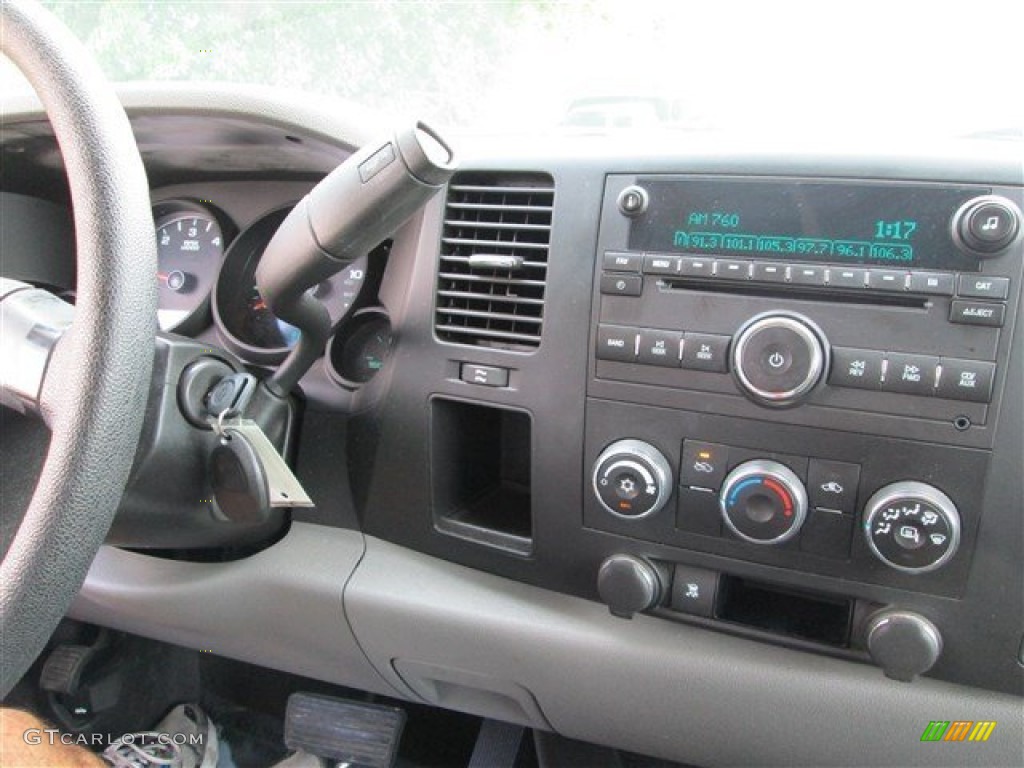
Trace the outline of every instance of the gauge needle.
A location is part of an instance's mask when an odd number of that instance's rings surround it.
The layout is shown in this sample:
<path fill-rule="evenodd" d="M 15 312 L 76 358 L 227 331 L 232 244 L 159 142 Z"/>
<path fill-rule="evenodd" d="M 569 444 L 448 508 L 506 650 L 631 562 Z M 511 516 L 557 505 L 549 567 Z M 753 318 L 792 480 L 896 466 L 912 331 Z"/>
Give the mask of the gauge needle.
<path fill-rule="evenodd" d="M 166 282 L 169 276 L 165 273 L 158 272 L 157 275 L 158 279 L 163 281 Z"/>

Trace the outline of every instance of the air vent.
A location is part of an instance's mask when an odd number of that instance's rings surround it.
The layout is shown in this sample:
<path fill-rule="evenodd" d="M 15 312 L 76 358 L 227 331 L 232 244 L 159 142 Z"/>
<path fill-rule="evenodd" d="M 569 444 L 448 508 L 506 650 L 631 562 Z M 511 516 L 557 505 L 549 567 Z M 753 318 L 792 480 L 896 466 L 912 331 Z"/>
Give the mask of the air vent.
<path fill-rule="evenodd" d="M 533 348 L 539 345 L 541 336 L 554 192 L 553 179 L 545 174 L 497 174 L 472 172 L 456 174 L 449 185 L 440 253 L 435 329 L 440 339 L 456 343 L 515 349 Z"/>

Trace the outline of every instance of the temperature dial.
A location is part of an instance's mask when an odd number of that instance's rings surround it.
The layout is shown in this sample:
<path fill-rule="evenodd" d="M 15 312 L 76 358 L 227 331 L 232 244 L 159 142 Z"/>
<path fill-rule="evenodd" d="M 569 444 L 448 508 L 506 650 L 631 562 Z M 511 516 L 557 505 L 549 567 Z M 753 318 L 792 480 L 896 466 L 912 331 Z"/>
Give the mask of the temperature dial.
<path fill-rule="evenodd" d="M 935 570 L 952 558 L 958 548 L 960 536 L 960 519 L 955 505 L 950 498 L 936 488 L 920 482 L 906 481 L 884 486 L 869 499 L 864 514 L 864 532 L 871 551 L 884 563 L 897 570 L 912 573 L 920 573 Z"/>
<path fill-rule="evenodd" d="M 595 462 L 593 474 L 593 488 L 603 507 L 616 516 L 633 519 L 651 515 L 662 509 L 670 496 L 672 484 L 672 473 L 668 460 L 655 448 L 642 440 L 626 439 L 614 443 L 606 448 Z"/>
<path fill-rule="evenodd" d="M 727 527 L 740 538 L 756 544 L 781 544 L 796 535 L 805 520 L 807 512 L 807 495 L 803 483 L 789 468 L 777 462 L 759 459 L 747 462 L 735 468 L 725 479 L 719 502 L 723 519 Z"/>

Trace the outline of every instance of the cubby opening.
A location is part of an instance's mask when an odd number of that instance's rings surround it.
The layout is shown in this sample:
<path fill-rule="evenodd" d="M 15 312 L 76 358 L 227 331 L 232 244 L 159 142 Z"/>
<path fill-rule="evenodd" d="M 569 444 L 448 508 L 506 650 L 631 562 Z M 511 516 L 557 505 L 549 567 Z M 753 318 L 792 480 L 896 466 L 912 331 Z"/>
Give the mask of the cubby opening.
<path fill-rule="evenodd" d="M 438 398 L 432 401 L 431 440 L 431 465 L 434 526 L 444 533 L 521 555 L 529 555 L 532 550 L 531 467 L 532 424 L 529 414 L 515 410 Z"/>
<path fill-rule="evenodd" d="M 849 643 L 853 604 L 852 600 L 801 592 L 723 574 L 720 583 L 715 614 L 719 619 L 782 635 L 838 647 L 846 647 Z"/>

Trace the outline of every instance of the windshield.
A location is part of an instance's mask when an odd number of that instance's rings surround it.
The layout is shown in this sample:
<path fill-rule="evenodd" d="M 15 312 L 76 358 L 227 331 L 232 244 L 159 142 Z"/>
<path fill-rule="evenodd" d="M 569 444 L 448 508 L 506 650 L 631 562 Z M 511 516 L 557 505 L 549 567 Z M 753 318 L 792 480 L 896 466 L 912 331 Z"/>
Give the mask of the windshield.
<path fill-rule="evenodd" d="M 475 132 L 535 132 L 600 133 L 661 130 L 879 136 L 1021 138 L 1024 110 L 1018 82 L 1022 49 L 1017 2 L 960 4 L 936 2 L 627 2 L 611 0 L 552 2 L 128 2 L 123 0 L 45 2 L 85 42 L 112 80 L 215 80 L 270 85 L 349 99 L 387 113 L 412 113 L 446 127 Z"/>

